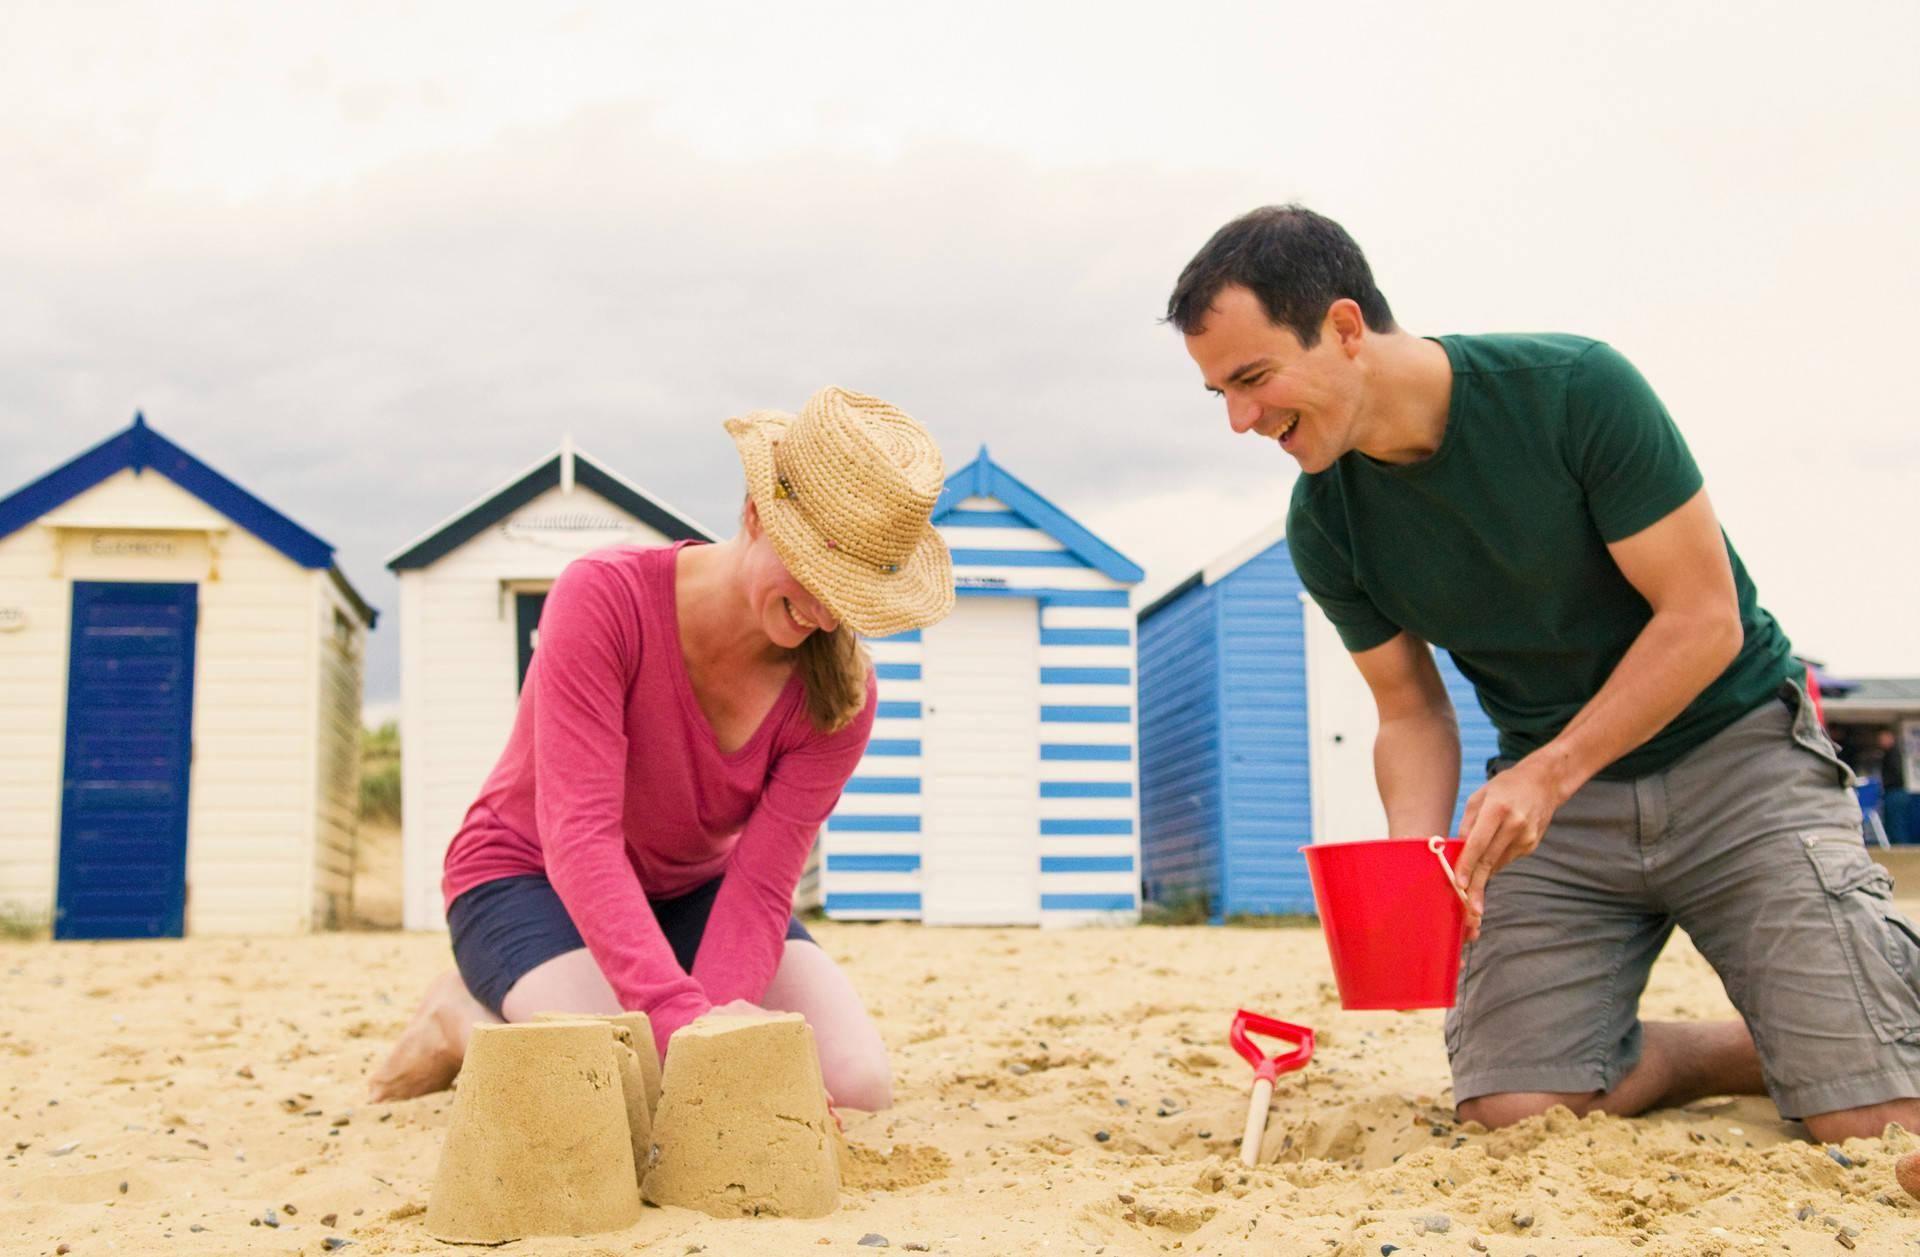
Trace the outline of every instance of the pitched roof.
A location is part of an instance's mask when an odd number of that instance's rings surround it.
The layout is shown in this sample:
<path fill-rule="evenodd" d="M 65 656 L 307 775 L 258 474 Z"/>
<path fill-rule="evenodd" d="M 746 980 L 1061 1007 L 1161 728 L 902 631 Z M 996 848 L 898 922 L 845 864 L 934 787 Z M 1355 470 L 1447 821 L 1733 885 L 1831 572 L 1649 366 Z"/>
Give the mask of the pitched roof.
<path fill-rule="evenodd" d="M 333 547 L 160 434 L 137 412 L 130 426 L 0 500 L 0 537 L 9 536 L 122 470 L 156 471 L 304 568 L 329 571 L 355 608 L 361 611 L 370 628 L 378 617 L 335 566 Z"/>
<path fill-rule="evenodd" d="M 386 565 L 395 572 L 428 566 L 546 492 L 563 485 L 580 484 L 672 540 L 715 540 L 707 529 L 576 450 L 569 442 L 494 492 L 488 494 L 393 554 Z"/>
<path fill-rule="evenodd" d="M 1144 574 L 1141 568 L 992 460 L 984 443 L 975 460 L 950 476 L 934 509 L 933 522 L 937 525 L 967 497 L 982 496 L 996 498 L 1032 526 L 1051 535 L 1069 551 L 1115 581 L 1130 584 L 1140 581 Z"/>
<path fill-rule="evenodd" d="M 1283 516 L 1247 537 L 1160 595 L 1140 610 L 1137 619 L 1142 622 L 1192 589 L 1215 584 L 1231 575 L 1242 566 L 1285 541 L 1285 520 Z"/>
<path fill-rule="evenodd" d="M 1907 677 L 1838 679 L 1822 671 L 1820 675 L 1823 704 L 1830 715 L 1843 717 L 1850 714 L 1879 715 L 1898 713 L 1908 715 L 1920 714 L 1920 678 Z"/>

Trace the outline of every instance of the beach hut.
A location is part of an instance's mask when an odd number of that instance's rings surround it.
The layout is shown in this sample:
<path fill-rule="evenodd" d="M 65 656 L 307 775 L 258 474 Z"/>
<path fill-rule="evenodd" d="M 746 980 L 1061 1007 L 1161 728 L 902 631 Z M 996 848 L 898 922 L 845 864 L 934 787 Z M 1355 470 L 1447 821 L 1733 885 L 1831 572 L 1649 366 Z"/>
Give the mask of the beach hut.
<path fill-rule="evenodd" d="M 295 931 L 337 923 L 349 910 L 357 816 L 362 654 L 375 615 L 334 564 L 332 547 L 136 418 L 130 427 L 0 500 L 0 701 L 7 715 L 0 758 L 0 907 L 51 920 L 56 939 L 117 938 Z"/>
<path fill-rule="evenodd" d="M 933 519 L 952 551 L 958 598 L 953 615 L 934 627 L 869 643 L 878 672 L 879 708 L 870 746 L 821 837 L 821 890 L 829 917 L 900 918 L 935 924 L 1067 924 L 1137 920 L 1138 856 L 1135 737 L 1135 655 L 1129 592 L 1143 575 L 1137 566 L 992 460 L 984 446 L 976 460 L 949 477 Z"/>
<path fill-rule="evenodd" d="M 590 551 L 616 544 L 654 545 L 682 539 L 714 539 L 703 527 L 565 442 L 554 452 L 390 556 L 387 565 L 400 579 L 403 921 L 407 929 L 438 929 L 445 924 L 440 885 L 446 847 L 507 742 L 521 686 L 537 642 L 538 621 L 547 592 L 569 562 Z"/>
<path fill-rule="evenodd" d="M 1312 895 L 1300 847 L 1312 842 L 1386 835 L 1371 762 L 1377 722 L 1371 696 L 1334 629 L 1303 590 L 1277 524 L 1225 553 L 1141 610 L 1139 615 L 1142 850 L 1144 894 L 1153 901 L 1202 901 L 1216 920 L 1231 916 L 1312 912 Z M 1443 652 L 1437 656 L 1460 725 L 1463 755 L 1459 806 L 1483 782 L 1485 763 L 1496 751 L 1496 735 L 1467 683 Z"/>

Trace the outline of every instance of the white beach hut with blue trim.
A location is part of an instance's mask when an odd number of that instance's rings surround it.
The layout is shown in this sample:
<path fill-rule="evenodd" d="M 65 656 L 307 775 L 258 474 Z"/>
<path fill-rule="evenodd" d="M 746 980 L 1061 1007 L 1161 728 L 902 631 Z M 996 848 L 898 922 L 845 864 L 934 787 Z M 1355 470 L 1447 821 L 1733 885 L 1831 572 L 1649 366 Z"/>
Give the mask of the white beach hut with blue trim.
<path fill-rule="evenodd" d="M 878 673 L 879 709 L 869 748 L 821 837 L 820 891 L 829 917 L 914 919 L 931 924 L 1067 924 L 1137 921 L 1139 876 L 1134 633 L 1130 597 L 1142 569 L 993 461 L 984 445 L 976 460 L 949 477 L 933 519 L 952 552 L 958 598 L 952 616 L 928 629 L 870 642 Z"/>
<path fill-rule="evenodd" d="M 510 736 L 521 688 L 538 641 L 538 624 L 548 591 L 567 565 L 587 552 L 615 545 L 657 545 L 680 540 L 714 540 L 709 530 L 580 450 L 567 437 L 558 448 L 395 552 L 387 561 L 399 584 L 401 679 L 403 925 L 413 931 L 444 927 L 441 881 L 446 850 Z"/>
<path fill-rule="evenodd" d="M 0 703 L 7 713 L 0 754 L 0 908 L 46 920 L 60 939 L 292 932 L 339 923 L 350 907 L 357 822 L 362 657 L 375 614 L 336 567 L 331 546 L 136 418 L 130 426 L 0 500 Z"/>

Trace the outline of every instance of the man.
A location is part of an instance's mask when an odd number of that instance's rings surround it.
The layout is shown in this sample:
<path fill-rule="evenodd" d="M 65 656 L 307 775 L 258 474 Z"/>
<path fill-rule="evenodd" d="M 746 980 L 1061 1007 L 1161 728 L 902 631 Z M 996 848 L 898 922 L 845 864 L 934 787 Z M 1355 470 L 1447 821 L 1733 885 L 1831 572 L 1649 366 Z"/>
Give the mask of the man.
<path fill-rule="evenodd" d="M 1906 788 L 1905 757 L 1898 733 L 1893 729 L 1881 729 L 1877 735 L 1876 743 L 1881 753 L 1879 772 L 1883 791 L 1882 807 L 1887 835 L 1892 842 L 1907 843 L 1912 841 L 1909 800 L 1910 796 Z"/>
<path fill-rule="evenodd" d="M 1286 532 L 1297 571 L 1354 656 L 1380 711 L 1374 763 L 1392 834 L 1444 833 L 1457 794 L 1460 755 L 1457 726 L 1428 644 L 1449 650 L 1501 734 L 1501 756 L 1465 809 L 1459 874 L 1469 899 L 1469 939 L 1446 1035 L 1460 1117 L 1499 1127 L 1563 1103 L 1577 1112 L 1637 1113 L 1710 1095 L 1767 1092 L 1819 1140 L 1876 1135 L 1892 1120 L 1920 1130 L 1920 943 L 1889 903 L 1891 880 L 1865 855 L 1849 779 L 1801 686 L 1805 675 L 1720 528 L 1686 444 L 1647 383 L 1621 355 L 1601 342 L 1561 335 L 1417 337 L 1398 328 L 1359 248 L 1337 223 L 1295 205 L 1257 210 L 1223 227 L 1183 270 L 1167 308 L 1209 390 L 1224 398 L 1233 430 L 1274 440 L 1301 465 Z M 1677 922 L 1713 965 L 1745 1022 L 1640 1023 L 1636 1008 L 1652 964 Z"/>

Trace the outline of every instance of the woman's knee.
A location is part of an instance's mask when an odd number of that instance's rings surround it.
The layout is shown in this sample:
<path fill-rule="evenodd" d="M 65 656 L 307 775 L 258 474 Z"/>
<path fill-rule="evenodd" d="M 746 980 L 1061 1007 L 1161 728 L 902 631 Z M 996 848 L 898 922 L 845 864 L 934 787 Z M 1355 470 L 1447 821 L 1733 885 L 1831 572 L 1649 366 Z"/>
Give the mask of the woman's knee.
<path fill-rule="evenodd" d="M 890 1063 L 883 1048 L 876 1045 L 863 1050 L 844 1050 L 823 1060 L 823 1080 L 834 1106 L 869 1112 L 885 1110 L 892 1105 L 892 1079 Z"/>

